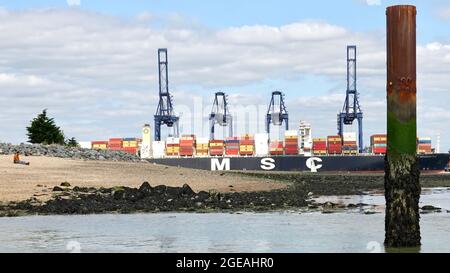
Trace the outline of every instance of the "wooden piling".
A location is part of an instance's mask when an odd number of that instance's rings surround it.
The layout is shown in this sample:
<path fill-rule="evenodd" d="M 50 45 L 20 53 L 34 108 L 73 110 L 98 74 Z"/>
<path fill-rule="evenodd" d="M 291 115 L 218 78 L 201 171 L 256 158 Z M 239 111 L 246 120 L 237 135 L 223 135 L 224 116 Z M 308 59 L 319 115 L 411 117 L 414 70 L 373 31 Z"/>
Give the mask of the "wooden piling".
<path fill-rule="evenodd" d="M 387 7 L 387 132 L 388 144 L 385 168 L 385 195 L 386 199 L 385 242 L 386 247 L 415 247 L 421 245 L 419 203 L 421 189 L 419 178 L 420 174 L 417 157 L 416 84 L 416 7 L 408 5 Z"/>

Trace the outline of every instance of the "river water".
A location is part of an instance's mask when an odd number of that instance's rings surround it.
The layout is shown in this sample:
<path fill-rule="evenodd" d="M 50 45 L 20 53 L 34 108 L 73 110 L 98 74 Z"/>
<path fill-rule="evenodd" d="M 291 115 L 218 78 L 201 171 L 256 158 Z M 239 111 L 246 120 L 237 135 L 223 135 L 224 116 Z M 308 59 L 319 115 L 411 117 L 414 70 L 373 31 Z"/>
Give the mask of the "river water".
<path fill-rule="evenodd" d="M 38 216 L 11 218 L 0 218 L 0 252 L 185 252 L 347 252 L 385 252 L 382 244 L 384 237 L 384 218 L 383 209 L 384 197 L 380 195 L 326 197 L 327 200 L 344 203 L 364 203 L 376 205 L 365 210 L 378 213 L 366 215 L 363 210 L 358 210 L 328 214 L 317 212 L 302 213 L 297 211 L 265 213 L 203 214 L 188 214 L 174 213 L 154 214 L 66 216 Z M 421 219 L 422 239 L 423 245 L 420 252 L 450 252 L 450 212 L 450 189 L 434 189 L 423 193 L 420 205 L 433 205 L 443 209 L 441 213 L 423 214 Z"/>

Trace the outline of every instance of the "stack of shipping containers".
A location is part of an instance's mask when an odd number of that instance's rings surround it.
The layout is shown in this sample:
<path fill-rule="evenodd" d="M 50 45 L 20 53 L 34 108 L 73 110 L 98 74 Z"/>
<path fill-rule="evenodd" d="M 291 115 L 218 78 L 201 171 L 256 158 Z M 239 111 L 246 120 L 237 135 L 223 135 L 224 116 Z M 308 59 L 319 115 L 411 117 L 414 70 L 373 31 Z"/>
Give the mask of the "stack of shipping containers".
<path fill-rule="evenodd" d="M 327 140 L 324 138 L 314 138 L 313 141 L 313 154 L 316 155 L 326 155 L 327 153 Z"/>
<path fill-rule="evenodd" d="M 138 148 L 138 139 L 136 138 L 125 138 L 123 139 L 122 148 L 124 149 L 121 149 L 125 152 L 133 154 L 137 154 Z"/>
<path fill-rule="evenodd" d="M 166 148 L 166 155 L 169 156 L 179 156 L 180 146 L 180 138 L 170 137 L 168 139 L 167 137 Z"/>
<path fill-rule="evenodd" d="M 292 131 L 286 131 L 285 134 L 285 155 L 298 155 L 299 153 L 299 142 L 298 131 L 294 130 L 290 130 Z"/>
<path fill-rule="evenodd" d="M 122 150 L 123 140 L 122 138 L 110 138 L 108 142 L 108 149 L 111 150 L 116 151 L 120 151 Z"/>
<path fill-rule="evenodd" d="M 283 141 L 274 140 L 276 141 L 271 141 L 269 145 L 269 149 L 270 155 L 284 155 L 284 145 Z"/>
<path fill-rule="evenodd" d="M 228 156 L 237 156 L 239 155 L 240 147 L 239 138 L 235 137 L 230 137 L 226 139 L 225 144 L 225 154 Z"/>
<path fill-rule="evenodd" d="M 343 154 L 346 155 L 355 155 L 358 153 L 357 134 L 354 132 L 350 132 L 348 133 L 344 133 L 343 140 Z"/>
<path fill-rule="evenodd" d="M 181 139 L 180 140 L 180 144 L 179 155 L 182 156 L 186 157 L 190 157 L 194 156 L 195 152 L 196 139 L 195 135 L 183 135 Z"/>
<path fill-rule="evenodd" d="M 95 150 L 106 150 L 108 147 L 108 141 L 92 141 L 91 144 L 91 148 Z"/>
<path fill-rule="evenodd" d="M 329 155 L 341 155 L 342 153 L 342 140 L 341 136 L 328 136 L 327 139 L 327 150 Z"/>
<path fill-rule="evenodd" d="M 432 141 L 431 137 L 426 137 L 424 138 L 418 138 L 418 154 L 431 154 L 432 152 Z"/>
<path fill-rule="evenodd" d="M 253 135 L 251 135 L 247 134 L 241 137 L 239 144 L 239 154 L 242 156 L 253 156 L 254 154 L 254 149 L 255 141 Z"/>
<path fill-rule="evenodd" d="M 153 157 L 156 158 L 161 158 L 165 157 L 166 153 L 166 143 L 163 141 L 153 141 L 152 143 L 152 147 Z"/>
<path fill-rule="evenodd" d="M 371 137 L 371 141 L 370 146 L 371 144 L 371 150 L 373 154 L 386 154 L 387 152 L 387 135 L 383 134 L 379 134 L 375 135 L 372 135 Z"/>
<path fill-rule="evenodd" d="M 196 141 L 196 155 L 202 157 L 208 156 L 209 154 L 208 148 L 209 142 L 210 141 L 206 138 L 198 138 Z"/>
<path fill-rule="evenodd" d="M 255 155 L 258 156 L 267 156 L 269 153 L 269 135 L 265 133 L 263 134 L 255 134 Z"/>
<path fill-rule="evenodd" d="M 224 141 L 222 140 L 210 140 L 209 143 L 209 152 L 211 156 L 223 156 L 224 154 Z"/>

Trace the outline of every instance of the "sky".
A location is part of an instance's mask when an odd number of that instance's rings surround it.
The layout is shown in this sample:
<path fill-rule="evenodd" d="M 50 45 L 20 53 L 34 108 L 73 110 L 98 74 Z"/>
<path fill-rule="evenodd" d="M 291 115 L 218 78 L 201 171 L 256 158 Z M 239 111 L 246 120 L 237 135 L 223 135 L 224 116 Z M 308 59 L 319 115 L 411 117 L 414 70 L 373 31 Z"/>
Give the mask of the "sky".
<path fill-rule="evenodd" d="M 369 145 L 369 135 L 385 132 L 386 124 L 386 56 L 385 7 L 397 4 L 413 4 L 417 6 L 418 136 L 431 136 L 435 145 L 438 134 L 441 139 L 441 151 L 450 150 L 450 30 L 450 0 L 441 0 L 401 2 L 382 0 L 303 1 L 295 0 L 230 0 L 226 1 L 176 0 L 133 1 L 93 0 L 0 1 L 0 132 L 0 142 L 18 143 L 27 141 L 25 126 L 43 109 L 47 110 L 68 137 L 74 137 L 80 141 L 101 140 L 113 137 L 138 137 L 143 124 L 152 123 L 158 99 L 157 48 L 168 48 L 169 62 L 169 87 L 174 98 L 175 110 L 181 117 L 181 133 L 208 137 L 208 115 L 211 110 L 214 92 L 221 91 L 226 92 L 235 121 L 236 134 L 263 132 L 265 115 L 272 91 L 283 90 L 292 129 L 296 129 L 301 119 L 311 123 L 314 138 L 336 134 L 336 115 L 343 105 L 346 87 L 346 45 L 358 46 L 358 89 L 361 107 L 364 113 L 364 144 Z M 282 130 L 274 128 L 274 135 L 281 134 Z M 345 131 L 356 131 L 355 125 Z"/>

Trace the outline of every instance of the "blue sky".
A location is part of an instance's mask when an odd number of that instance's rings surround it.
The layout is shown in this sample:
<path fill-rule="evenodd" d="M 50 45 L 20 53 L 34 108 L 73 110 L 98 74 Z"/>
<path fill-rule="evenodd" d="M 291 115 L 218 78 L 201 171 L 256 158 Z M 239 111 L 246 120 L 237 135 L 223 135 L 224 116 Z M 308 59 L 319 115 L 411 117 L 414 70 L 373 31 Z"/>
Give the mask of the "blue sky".
<path fill-rule="evenodd" d="M 81 0 L 79 5 L 69 6 L 67 0 L 6 1 L 0 0 L 0 73 L 0 86 L 6 95 L 0 98 L 0 107 L 10 104 L 9 94 L 20 107 L 0 112 L 0 140 L 14 142 L 25 141 L 24 125 L 41 109 L 48 108 L 65 130 L 66 134 L 82 140 L 104 139 L 115 136 L 137 136 L 141 125 L 151 121 L 156 102 L 156 48 L 168 46 L 170 63 L 170 85 L 180 113 L 193 105 L 194 98 L 202 99 L 205 108 L 210 109 L 211 93 L 220 89 L 230 94 L 234 106 L 252 104 L 264 107 L 272 90 L 279 89 L 286 93 L 291 117 L 291 127 L 295 127 L 300 119 L 306 119 L 312 123 L 317 136 L 335 134 L 336 112 L 343 106 L 345 85 L 345 49 L 347 44 L 358 44 L 359 88 L 362 106 L 365 113 L 365 131 L 366 145 L 370 135 L 385 131 L 385 118 L 383 113 L 385 90 L 385 6 L 406 3 L 401 1 L 373 0 L 311 1 L 287 0 L 229 0 L 225 1 L 185 0 L 129 1 Z M 450 117 L 450 84 L 447 80 L 450 73 L 450 1 L 432 0 L 428 1 L 408 1 L 418 7 L 418 52 L 419 102 L 419 134 L 434 136 L 441 133 L 443 150 L 450 148 L 450 126 L 443 126 Z M 207 128 L 196 128 L 184 119 L 184 133 L 207 134 Z M 14 123 L 16 127 L 1 127 L 8 122 Z M 264 115 L 258 114 L 259 126 Z M 75 106 L 82 110 L 72 111 Z"/>

